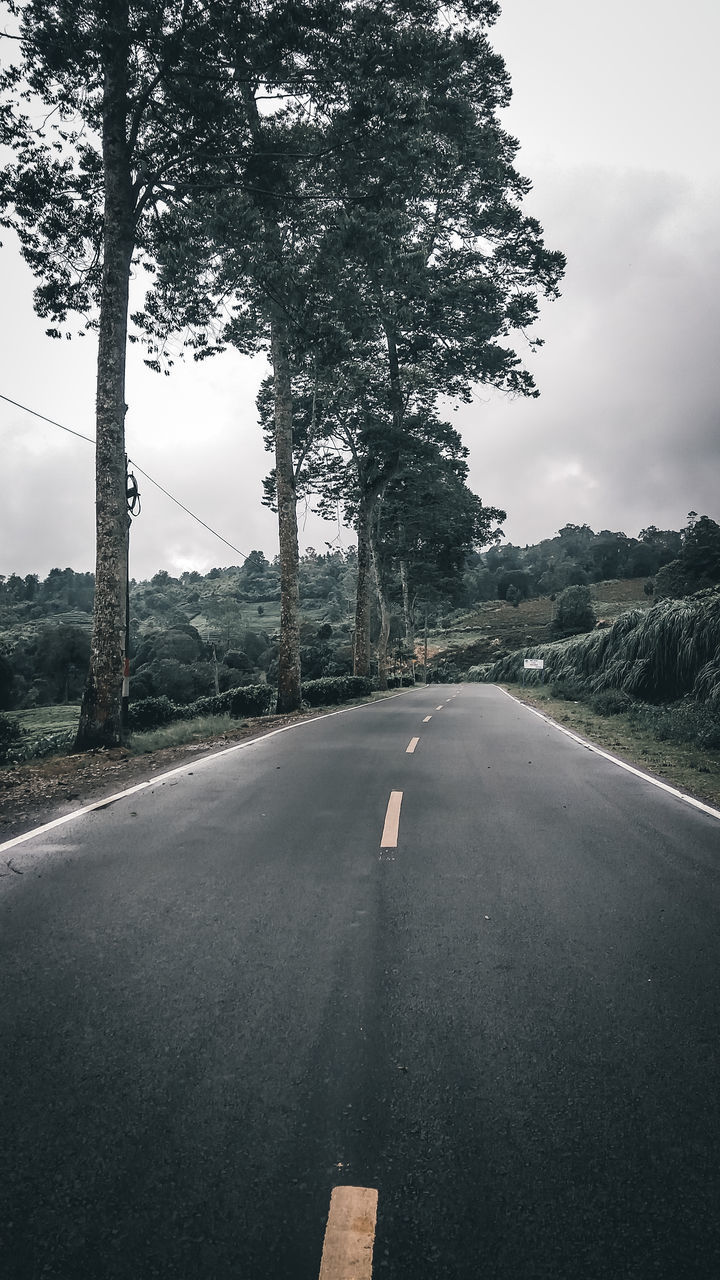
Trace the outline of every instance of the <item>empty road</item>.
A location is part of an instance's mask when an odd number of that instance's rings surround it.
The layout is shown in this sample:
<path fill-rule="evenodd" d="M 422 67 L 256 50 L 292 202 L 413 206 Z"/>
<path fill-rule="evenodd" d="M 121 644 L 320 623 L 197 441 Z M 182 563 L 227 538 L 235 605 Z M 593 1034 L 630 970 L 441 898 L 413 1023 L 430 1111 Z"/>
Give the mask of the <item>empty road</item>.
<path fill-rule="evenodd" d="M 720 822 L 592 753 L 492 686 L 425 688 L 292 727 L 188 767 L 0 854 L 0 1084 L 0 1274 L 13 1280 L 317 1280 L 332 1187 L 347 1185 L 377 1190 L 374 1280 L 708 1280 L 720 1274 Z"/>

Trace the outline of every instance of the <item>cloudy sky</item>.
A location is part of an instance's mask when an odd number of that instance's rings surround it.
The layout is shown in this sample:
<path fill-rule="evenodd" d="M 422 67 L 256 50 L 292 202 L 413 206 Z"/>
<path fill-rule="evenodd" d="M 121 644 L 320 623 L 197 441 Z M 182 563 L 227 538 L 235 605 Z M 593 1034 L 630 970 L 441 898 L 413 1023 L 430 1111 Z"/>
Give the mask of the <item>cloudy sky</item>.
<path fill-rule="evenodd" d="M 515 97 L 505 123 L 521 142 L 518 166 L 535 184 L 525 207 L 542 221 L 548 245 L 565 251 L 569 263 L 561 300 L 545 309 L 539 330 L 547 345 L 530 361 L 542 394 L 539 400 L 511 400 L 479 388 L 471 405 L 447 409 L 471 451 L 471 485 L 485 501 L 507 509 L 506 537 L 519 545 L 550 536 L 567 521 L 636 534 L 649 523 L 679 529 L 690 508 L 720 520 L 720 363 L 717 356 L 720 331 L 720 150 L 717 145 L 720 93 L 716 64 L 720 35 L 718 0 L 606 0 L 602 7 L 571 0 L 506 0 L 493 37 L 511 72 Z M 253 405 L 265 363 L 233 356 L 175 369 L 170 379 L 152 375 L 131 350 L 128 383 L 127 451 L 139 466 L 240 550 L 276 553 L 275 518 L 260 505 L 262 477 L 268 469 Z M 93 454 L 91 446 L 0 400 L 3 500 L 0 509 L 0 573 L 46 573 L 54 566 L 91 569 L 94 561 Z M 94 341 L 52 342 L 31 310 L 32 279 L 7 236 L 0 254 L 0 393 L 82 433 L 93 435 Z M 240 562 L 237 553 L 202 529 L 140 475 L 144 509 L 133 527 L 131 572 L 137 577 Z M 349 545 L 352 534 L 301 512 L 300 546 Z"/>

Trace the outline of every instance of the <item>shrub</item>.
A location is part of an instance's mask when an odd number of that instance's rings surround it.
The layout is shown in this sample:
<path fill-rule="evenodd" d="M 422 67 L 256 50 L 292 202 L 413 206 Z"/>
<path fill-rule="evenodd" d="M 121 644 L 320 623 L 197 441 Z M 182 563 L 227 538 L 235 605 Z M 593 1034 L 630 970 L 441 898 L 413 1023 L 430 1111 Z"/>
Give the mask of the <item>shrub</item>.
<path fill-rule="evenodd" d="M 597 622 L 589 587 L 580 585 L 566 587 L 557 598 L 555 614 L 552 624 L 552 632 L 557 635 L 572 635 L 591 631 Z"/>
<path fill-rule="evenodd" d="M 624 713 L 633 705 L 632 699 L 626 694 L 620 690 L 611 688 L 594 694 L 589 700 L 590 708 L 599 714 L 609 716 Z"/>
<path fill-rule="evenodd" d="M 148 730 L 157 728 L 183 716 L 183 709 L 179 708 L 165 695 L 144 698 L 130 704 L 128 712 L 128 726 L 131 731 L 138 730 Z"/>
<path fill-rule="evenodd" d="M 720 748 L 720 713 L 716 707 L 700 704 L 689 699 L 684 700 L 662 707 L 642 704 L 633 709 L 633 720 L 651 731 L 661 741 L 689 742 L 706 749 Z"/>
<path fill-rule="evenodd" d="M 0 713 L 0 762 L 5 761 L 13 746 L 18 743 L 22 736 L 22 731 L 18 721 L 4 714 Z"/>
<path fill-rule="evenodd" d="M 678 599 L 683 598 L 693 593 L 697 588 L 697 583 L 688 573 L 681 559 L 676 559 L 658 569 L 654 579 L 654 596 L 655 600 Z"/>
<path fill-rule="evenodd" d="M 201 716 L 229 715 L 235 719 L 266 714 L 274 704 L 276 693 L 272 686 L 264 684 L 230 689 L 226 693 L 201 697 L 186 705 L 176 705 L 164 696 L 145 698 L 131 704 L 129 708 L 128 726 L 131 731 L 152 730 L 177 720 L 191 720 Z"/>
<path fill-rule="evenodd" d="M 229 715 L 234 718 L 242 718 L 246 716 L 259 716 L 269 712 L 277 695 L 271 685 L 262 685 L 245 685 L 229 689 L 224 693 L 199 698 L 181 709 L 182 718 L 190 720 L 199 716 L 216 715 Z"/>
<path fill-rule="evenodd" d="M 245 716 L 261 716 L 274 709 L 277 694 L 275 689 L 269 684 L 247 685 L 229 691 L 213 701 L 221 703 L 216 710 L 215 714 L 223 714 L 227 709 L 233 718 L 241 718 Z"/>
<path fill-rule="evenodd" d="M 366 696 L 372 692 L 374 686 L 372 681 L 369 677 L 357 676 L 336 676 L 320 678 L 303 682 L 302 687 L 302 698 L 310 706 L 335 705 L 356 697 Z"/>
<path fill-rule="evenodd" d="M 578 682 L 570 679 L 561 679 L 551 684 L 551 695 L 555 698 L 562 700 L 573 701 L 581 701 L 586 693 L 585 687 Z"/>

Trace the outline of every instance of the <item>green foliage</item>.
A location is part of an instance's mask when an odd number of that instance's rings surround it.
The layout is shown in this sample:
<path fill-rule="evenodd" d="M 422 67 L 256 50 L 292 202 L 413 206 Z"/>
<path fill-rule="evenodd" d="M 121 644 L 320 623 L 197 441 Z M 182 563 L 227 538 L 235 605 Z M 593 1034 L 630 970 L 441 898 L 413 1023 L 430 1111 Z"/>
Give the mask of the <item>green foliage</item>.
<path fill-rule="evenodd" d="M 274 702 L 275 690 L 266 684 L 232 689 L 220 695 L 201 697 L 186 705 L 177 705 L 165 696 L 144 698 L 130 704 L 128 722 L 131 731 L 154 729 L 177 720 L 188 719 L 211 715 L 229 715 L 233 718 L 241 718 L 245 716 L 262 716 L 270 710 Z"/>
<path fill-rule="evenodd" d="M 228 715 L 210 715 L 193 718 L 189 720 L 175 721 L 158 729 L 133 733 L 131 748 L 133 754 L 144 754 L 170 747 L 174 747 L 224 734 L 242 725 L 244 722 L 233 722 Z"/>
<path fill-rule="evenodd" d="M 621 690 L 617 689 L 607 689 L 594 694 L 589 698 L 589 706 L 600 715 L 609 716 L 625 713 L 633 706 L 633 699 Z"/>
<path fill-rule="evenodd" d="M 595 626 L 596 617 L 589 588 L 581 585 L 566 587 L 558 596 L 552 626 L 553 633 L 561 636 L 572 635 L 589 631 Z"/>
<path fill-rule="evenodd" d="M 663 573 L 663 567 L 676 558 L 681 551 L 682 537 L 681 532 L 650 527 L 641 531 L 638 538 L 633 538 L 620 531 L 602 530 L 596 534 L 589 526 L 568 524 L 554 537 L 524 548 L 504 544 L 467 559 L 465 581 L 467 603 L 495 597 L 505 600 L 508 586 L 515 585 L 525 599 L 539 594 L 555 596 L 569 586 L 587 585 L 609 579 L 634 578 Z"/>
<path fill-rule="evenodd" d="M 720 706 L 716 704 L 707 706 L 690 699 L 684 699 L 673 704 L 661 707 L 645 704 L 632 708 L 631 719 L 643 728 L 650 729 L 660 741 L 689 742 L 706 749 L 720 748 Z"/>
<path fill-rule="evenodd" d="M 691 512 L 688 524 L 682 532 L 682 544 L 677 557 L 658 571 L 654 581 L 654 592 L 657 599 L 682 598 L 720 581 L 720 526 L 707 516 L 697 517 Z"/>
<path fill-rule="evenodd" d="M 675 559 L 659 569 L 655 576 L 653 584 L 655 600 L 674 599 L 680 599 L 691 594 L 695 588 L 695 584 L 680 559 Z"/>
<path fill-rule="evenodd" d="M 680 558 L 685 568 L 692 577 L 698 581 L 720 582 L 720 525 L 705 515 L 695 519 L 691 519 L 683 535 L 683 544 Z"/>
<path fill-rule="evenodd" d="M 568 701 L 579 701 L 583 699 L 586 691 L 584 686 L 576 681 L 569 679 L 561 679 L 553 682 L 551 689 L 552 696 L 558 699 Z"/>
<path fill-rule="evenodd" d="M 7 709 L 12 706 L 13 696 L 13 688 L 15 680 L 14 672 L 10 662 L 4 654 L 0 652 L 0 709 Z"/>
<path fill-rule="evenodd" d="M 20 726 L 16 720 L 0 712 L 0 762 L 4 762 L 7 758 L 12 748 L 18 744 L 22 736 L 22 732 Z"/>
<path fill-rule="evenodd" d="M 555 688 L 563 682 L 571 684 L 585 697 L 611 689 L 648 701 L 674 701 L 689 695 L 696 700 L 716 703 L 720 697 L 720 588 L 714 588 L 686 599 L 660 602 L 647 611 L 633 610 L 621 615 L 610 627 L 548 644 L 514 652 L 491 666 L 488 672 L 489 680 L 518 680 L 522 678 L 524 657 L 543 657 L 545 664 L 545 674 Z"/>
<path fill-rule="evenodd" d="M 228 714 L 235 719 L 245 716 L 262 716 L 272 709 L 276 694 L 272 686 L 268 684 L 259 684 L 237 687 L 219 695 L 199 699 L 183 710 L 183 715 L 190 718 L 199 714 Z"/>
<path fill-rule="evenodd" d="M 368 677 L 354 676 L 347 676 L 327 677 L 302 682 L 302 699 L 310 706 L 316 706 L 335 705 L 355 698 L 369 695 L 374 687 L 374 682 Z"/>
<path fill-rule="evenodd" d="M 130 731 L 155 729 L 176 719 L 182 718 L 182 712 L 165 694 L 157 697 L 146 697 L 130 704 L 128 711 L 128 727 Z"/>

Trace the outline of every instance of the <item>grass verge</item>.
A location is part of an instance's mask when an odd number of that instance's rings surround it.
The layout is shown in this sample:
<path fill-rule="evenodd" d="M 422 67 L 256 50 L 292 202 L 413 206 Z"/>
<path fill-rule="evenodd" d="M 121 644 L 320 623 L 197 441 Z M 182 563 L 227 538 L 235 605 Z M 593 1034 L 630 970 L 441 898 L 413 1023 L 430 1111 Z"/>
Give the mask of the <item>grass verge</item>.
<path fill-rule="evenodd" d="M 146 754 L 167 748 L 176 747 L 222 736 L 233 737 L 250 725 L 249 719 L 233 719 L 228 715 L 198 717 L 187 721 L 177 721 L 151 731 L 133 733 L 128 747 L 132 755 Z M 385 698 L 399 691 L 375 691 L 370 695 L 353 699 L 341 704 L 314 707 L 292 714 L 292 719 L 310 718 Z M 266 726 L 271 728 L 276 719 L 281 723 L 286 723 L 288 718 L 269 716 L 253 719 L 253 727 Z"/>
<path fill-rule="evenodd" d="M 197 717 L 191 720 L 174 722 L 154 730 L 133 733 L 128 747 L 133 755 L 148 754 L 165 748 L 181 746 L 220 736 L 230 735 L 247 727 L 248 720 L 233 719 L 227 715 Z"/>
<path fill-rule="evenodd" d="M 544 687 L 523 688 L 519 685 L 502 683 L 502 687 L 519 700 L 540 710 L 551 718 L 619 757 L 704 802 L 720 808 L 720 749 L 699 747 L 691 743 L 659 740 L 651 728 L 639 724 L 631 712 L 604 716 L 583 703 L 556 698 Z"/>

